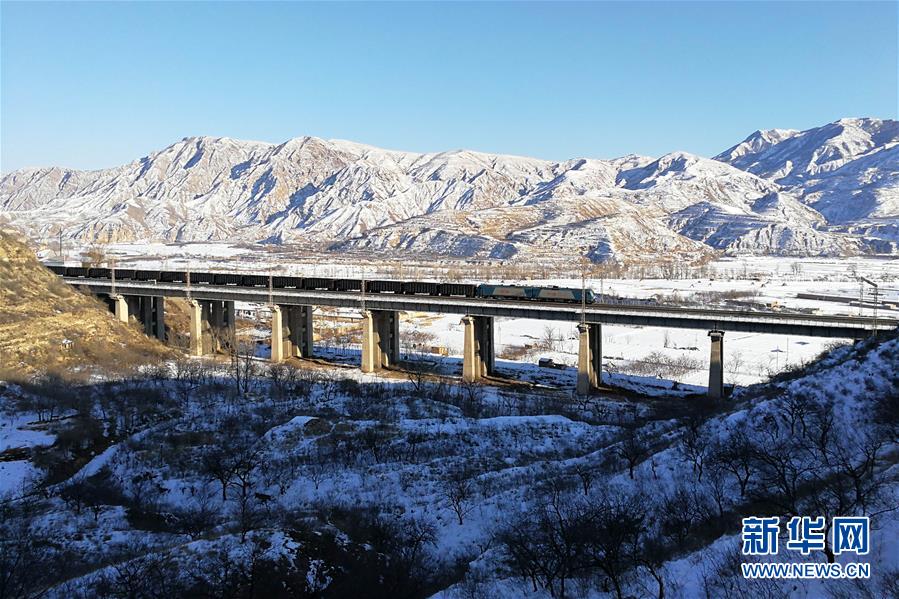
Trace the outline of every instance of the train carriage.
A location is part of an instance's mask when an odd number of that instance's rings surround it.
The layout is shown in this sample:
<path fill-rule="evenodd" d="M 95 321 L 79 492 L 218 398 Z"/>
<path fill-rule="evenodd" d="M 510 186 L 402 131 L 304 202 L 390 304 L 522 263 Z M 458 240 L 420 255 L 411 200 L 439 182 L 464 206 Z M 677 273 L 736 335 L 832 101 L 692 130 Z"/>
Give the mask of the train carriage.
<path fill-rule="evenodd" d="M 111 270 L 108 268 L 87 268 L 87 277 L 91 278 L 95 278 L 108 279 L 111 277 Z"/>
<path fill-rule="evenodd" d="M 284 276 L 272 276 L 272 287 L 282 289 L 287 288 L 302 289 L 302 278 L 298 277 Z"/>
<path fill-rule="evenodd" d="M 134 279 L 140 281 L 156 281 L 160 280 L 160 271 L 142 270 L 134 270 Z"/>
<path fill-rule="evenodd" d="M 234 285 L 240 285 L 242 281 L 242 277 L 240 274 L 224 273 L 214 273 L 214 284 L 219 286 Z"/>
<path fill-rule="evenodd" d="M 357 292 L 361 291 L 362 285 L 361 279 L 336 279 L 334 286 L 334 290 L 344 292 Z"/>
<path fill-rule="evenodd" d="M 302 280 L 302 288 L 309 291 L 320 290 L 334 291 L 334 279 L 317 277 L 304 277 Z"/>
<path fill-rule="evenodd" d="M 548 287 L 517 285 L 507 285 L 448 283 L 413 281 L 370 280 L 365 282 L 365 292 L 373 294 L 385 293 L 439 297 L 477 297 L 486 299 L 578 303 L 595 303 L 594 291 L 554 286 Z M 263 287 L 304 289 L 310 291 L 319 290 L 355 293 L 362 291 L 363 282 L 359 279 L 338 279 L 318 277 L 301 277 L 222 273 L 195 272 L 190 274 L 190 283 L 198 285 L 238 285 L 248 287 Z M 163 271 L 116 269 L 115 274 L 117 280 L 154 281 L 169 283 L 187 283 L 187 273 L 183 271 Z M 108 268 L 67 267 L 59 265 L 47 265 L 53 272 L 61 276 L 109 279 L 113 272 Z"/>
<path fill-rule="evenodd" d="M 262 275 L 243 275 L 241 278 L 241 285 L 247 287 L 268 287 L 269 283 L 269 277 Z"/>
<path fill-rule="evenodd" d="M 186 283 L 186 273 L 179 271 L 161 271 L 159 280 L 162 282 L 171 283 Z"/>
<path fill-rule="evenodd" d="M 434 296 L 439 295 L 439 284 L 431 282 L 402 282 L 402 293 L 409 295 L 429 295 Z"/>
<path fill-rule="evenodd" d="M 477 285 L 470 284 L 450 283 L 440 283 L 438 289 L 438 293 L 440 296 L 451 297 L 476 297 Z"/>
<path fill-rule="evenodd" d="M 366 281 L 366 292 L 375 293 L 388 293 L 403 294 L 403 282 L 399 281 L 376 280 Z"/>

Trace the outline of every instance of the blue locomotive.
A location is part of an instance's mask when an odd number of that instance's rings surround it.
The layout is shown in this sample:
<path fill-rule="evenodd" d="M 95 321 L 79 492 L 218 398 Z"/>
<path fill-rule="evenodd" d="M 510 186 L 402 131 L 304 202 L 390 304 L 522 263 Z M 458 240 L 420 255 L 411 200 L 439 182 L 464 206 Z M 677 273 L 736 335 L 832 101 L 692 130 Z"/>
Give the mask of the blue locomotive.
<path fill-rule="evenodd" d="M 574 288 L 554 287 L 541 287 L 481 284 L 477 286 L 476 297 L 516 300 L 532 300 L 577 303 L 592 303 L 596 300 L 592 289 L 583 290 Z"/>

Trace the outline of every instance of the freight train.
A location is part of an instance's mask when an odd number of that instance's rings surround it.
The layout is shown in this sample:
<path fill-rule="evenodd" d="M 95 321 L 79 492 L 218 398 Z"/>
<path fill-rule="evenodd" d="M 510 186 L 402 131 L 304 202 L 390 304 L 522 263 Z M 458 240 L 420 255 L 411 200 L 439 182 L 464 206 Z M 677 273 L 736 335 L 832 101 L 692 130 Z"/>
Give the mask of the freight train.
<path fill-rule="evenodd" d="M 484 298 L 504 300 L 525 300 L 572 303 L 595 303 L 594 291 L 573 288 L 506 285 L 422 282 L 381 280 L 366 280 L 364 291 L 368 294 L 395 294 L 452 297 Z M 271 287 L 275 289 L 294 289 L 311 291 L 362 292 L 362 279 L 343 279 L 312 277 L 275 276 L 229 273 L 189 272 L 189 278 L 191 285 L 206 285 L 252 287 Z M 115 281 L 130 281 L 172 283 L 186 283 L 188 279 L 187 271 L 165 271 L 126 269 L 115 269 Z M 111 279 L 112 271 L 108 268 L 91 268 L 48 265 L 49 269 L 61 276 L 72 278 Z"/>

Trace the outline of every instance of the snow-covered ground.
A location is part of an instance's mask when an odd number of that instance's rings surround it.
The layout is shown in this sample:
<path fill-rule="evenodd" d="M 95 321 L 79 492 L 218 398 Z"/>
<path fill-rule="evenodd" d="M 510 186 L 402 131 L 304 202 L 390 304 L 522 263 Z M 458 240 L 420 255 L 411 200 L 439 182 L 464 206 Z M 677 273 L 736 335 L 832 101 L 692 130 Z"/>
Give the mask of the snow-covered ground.
<path fill-rule="evenodd" d="M 28 482 L 40 478 L 40 471 L 30 462 L 28 453 L 31 448 L 51 445 L 55 439 L 55 435 L 35 426 L 37 415 L 31 412 L 3 413 L 5 407 L 0 396 L 0 498 L 19 495 Z"/>
<path fill-rule="evenodd" d="M 274 380 L 262 377 L 245 397 L 226 393 L 232 382 L 226 368 L 218 385 L 211 380 L 208 393 L 187 379 L 164 382 L 138 378 L 118 384 L 121 396 L 170 387 L 169 414 L 150 421 L 89 461 L 65 484 L 53 485 L 29 531 L 35 537 L 89 556 L 87 569 L 50 593 L 54 597 L 70 596 L 75 589 L 90 596 L 103 577 L 121 580 L 124 561 L 137 555 L 164 554 L 174 561 L 131 564 L 140 572 L 149 567 L 177 568 L 173 574 L 209 575 L 216 567 L 209 561 L 221 550 L 240 553 L 229 567 L 248 559 L 257 537 L 268 539 L 262 547 L 290 561 L 305 556 L 298 566 L 311 585 L 336 585 L 355 572 L 341 572 L 327 557 L 317 562 L 318 545 L 292 537 L 310 521 L 329 528 L 346 521 L 340 515 L 370 508 L 396 522 L 428 524 L 425 565 L 438 570 L 460 562 L 467 567 L 438 597 L 547 597 L 511 571 L 502 533 L 526 524 L 545 502 L 556 496 L 565 511 L 580 501 L 597 501 L 636 494 L 648 506 L 647 527 L 673 535 L 671 526 L 686 525 L 693 535 L 722 529 L 699 548 L 666 547 L 674 556 L 658 567 L 670 597 L 718 596 L 723 584 L 744 585 L 721 561 L 739 545 L 738 521 L 748 497 L 764 501 L 769 491 L 765 462 L 753 466 L 747 499 L 725 469 L 715 479 L 712 455 L 741 431 L 773 441 L 764 448 L 790 456 L 793 426 L 815 428 L 815 414 L 831 415 L 835 449 L 853 449 L 877 429 L 872 419 L 885 395 L 894 389 L 898 339 L 879 346 L 837 349 L 824 361 L 787 380 L 740 391 L 727 405 L 701 408 L 706 474 L 699 474 L 684 446 L 684 419 L 698 403 L 670 397 L 651 402 L 607 396 L 580 405 L 563 392 L 542 393 L 483 386 L 418 389 L 406 378 L 360 374 L 357 368 L 324 368 L 310 387 L 276 391 Z M 877 449 L 879 492 L 871 497 L 874 521 L 872 554 L 861 559 L 877 566 L 875 584 L 882 584 L 897 565 L 895 514 L 887 508 L 896 503 L 895 455 L 888 441 Z M 816 597 L 835 587 L 824 583 L 775 584 L 774 596 Z M 94 499 L 78 488 L 90 479 L 118 491 Z M 608 597 L 594 580 L 572 596 Z M 653 584 L 646 574 L 626 579 L 632 596 L 640 596 L 638 584 Z M 232 459 L 246 466 L 228 466 L 226 484 L 219 481 L 220 464 Z M 98 411 L 94 417 L 121 424 L 119 415 Z M 790 399 L 801 398 L 806 412 L 793 411 Z M 341 546 L 351 546 L 351 537 L 339 531 Z M 812 511 L 824 504 L 800 503 L 798 508 Z M 256 530 L 244 539 L 242 525 Z M 805 559 L 822 562 L 821 552 Z M 798 476 L 809 475 L 806 463 Z M 785 550 L 778 558 L 793 559 Z"/>

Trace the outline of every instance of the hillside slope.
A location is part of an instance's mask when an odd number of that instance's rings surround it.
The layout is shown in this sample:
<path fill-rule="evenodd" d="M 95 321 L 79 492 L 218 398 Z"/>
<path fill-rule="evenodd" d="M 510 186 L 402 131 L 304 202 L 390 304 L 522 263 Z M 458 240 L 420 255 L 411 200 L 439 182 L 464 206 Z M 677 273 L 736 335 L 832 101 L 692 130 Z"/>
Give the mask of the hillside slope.
<path fill-rule="evenodd" d="M 116 368 L 162 356 L 169 355 L 170 351 L 156 341 L 148 338 L 135 327 L 118 322 L 100 301 L 77 291 L 39 264 L 32 251 L 11 233 L 0 230 L 0 379 L 16 380 L 41 371 L 81 366 L 102 365 Z M 72 342 L 68 349 L 63 348 L 65 339 Z"/>
<path fill-rule="evenodd" d="M 897 444 L 899 429 L 899 340 L 896 332 L 834 349 L 815 362 L 767 383 L 740 389 L 724 403 L 677 397 L 596 396 L 591 402 L 575 401 L 568 395 L 484 387 L 478 392 L 440 382 L 383 381 L 338 369 L 320 379 L 285 378 L 285 369 L 259 370 L 251 394 L 234 394 L 218 372 L 186 382 L 135 376 L 106 388 L 120 397 L 138 397 L 147 417 L 123 422 L 118 412 L 101 408 L 104 395 L 85 391 L 80 416 L 92 422 L 81 430 L 118 431 L 124 436 L 109 440 L 67 481 L 52 485 L 28 509 L 14 510 L 0 522 L 0 538 L 30 557 L 9 565 L 23 591 L 41 590 L 59 598 L 108 596 L 138 579 L 147 596 L 485 597 L 506 598 L 561 596 L 620 597 L 892 597 L 899 553 Z M 741 519 L 753 515 L 788 517 L 808 513 L 826 516 L 871 516 L 871 538 L 871 578 L 850 587 L 851 581 L 752 581 L 741 577 L 739 563 Z M 827 562 L 826 550 L 804 556 L 781 543 L 776 561 Z M 856 561 L 846 553 L 835 561 Z"/>

